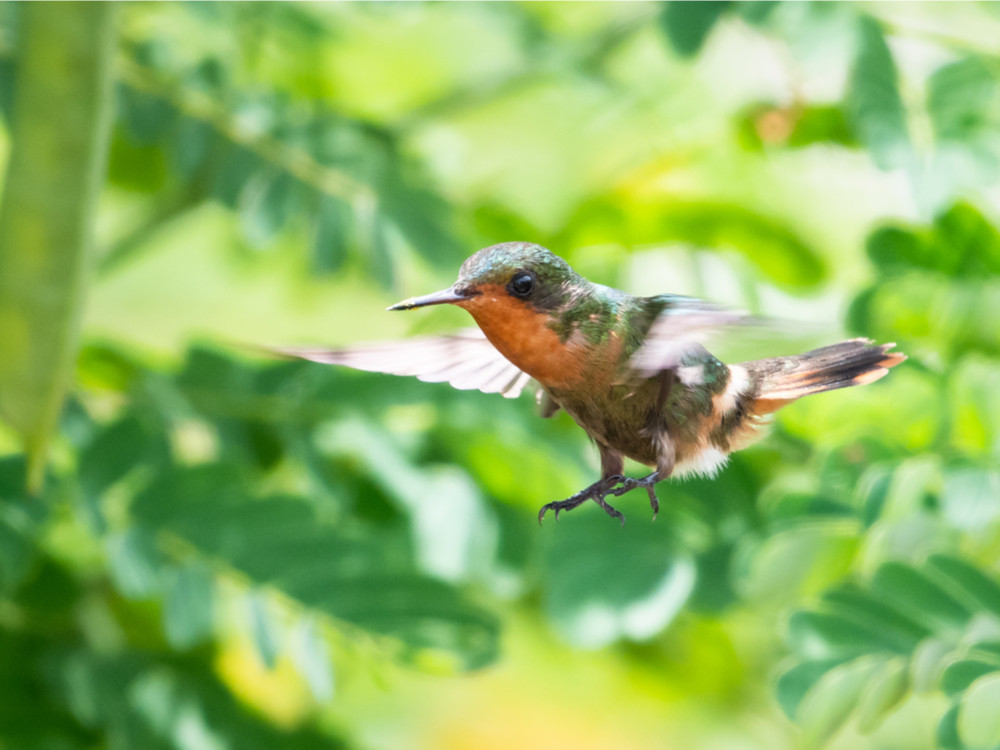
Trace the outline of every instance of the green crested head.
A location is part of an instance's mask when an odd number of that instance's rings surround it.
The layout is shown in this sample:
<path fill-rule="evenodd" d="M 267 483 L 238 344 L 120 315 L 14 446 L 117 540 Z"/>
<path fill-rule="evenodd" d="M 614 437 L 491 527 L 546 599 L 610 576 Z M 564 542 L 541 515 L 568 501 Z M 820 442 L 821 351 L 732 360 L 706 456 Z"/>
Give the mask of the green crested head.
<path fill-rule="evenodd" d="M 520 299 L 537 308 L 550 310 L 561 305 L 582 285 L 588 284 L 564 260 L 542 246 L 527 242 L 506 242 L 482 249 L 466 260 L 462 266 L 455 287 L 474 294 L 486 286 L 501 286 L 512 297 Z"/>
<path fill-rule="evenodd" d="M 548 318 L 547 326 L 558 333 L 561 340 L 565 341 L 575 332 L 581 332 L 589 343 L 597 343 L 606 339 L 617 322 L 620 305 L 629 298 L 624 293 L 590 282 L 575 272 L 564 260 L 542 246 L 527 242 L 506 242 L 482 249 L 467 259 L 461 268 L 456 282 L 448 289 L 421 297 L 407 299 L 389 309 L 400 310 L 445 303 L 456 304 L 469 310 L 482 326 L 486 315 L 499 320 L 505 317 L 509 305 L 526 305 Z"/>

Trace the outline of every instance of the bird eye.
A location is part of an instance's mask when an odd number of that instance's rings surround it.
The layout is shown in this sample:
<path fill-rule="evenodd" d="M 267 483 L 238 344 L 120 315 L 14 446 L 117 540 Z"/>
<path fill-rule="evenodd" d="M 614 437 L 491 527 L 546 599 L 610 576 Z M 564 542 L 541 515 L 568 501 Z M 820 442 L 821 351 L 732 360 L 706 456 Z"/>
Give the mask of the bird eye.
<path fill-rule="evenodd" d="M 516 295 L 521 297 L 525 297 L 532 291 L 534 284 L 534 279 L 531 273 L 525 272 L 520 272 L 513 277 L 509 285 L 510 290 Z"/>

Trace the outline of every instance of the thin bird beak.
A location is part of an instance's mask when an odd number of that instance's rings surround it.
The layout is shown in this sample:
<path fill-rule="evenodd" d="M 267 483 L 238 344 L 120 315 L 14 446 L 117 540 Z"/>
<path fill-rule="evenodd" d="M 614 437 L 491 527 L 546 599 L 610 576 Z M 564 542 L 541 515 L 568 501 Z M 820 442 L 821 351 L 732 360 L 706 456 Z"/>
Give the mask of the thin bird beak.
<path fill-rule="evenodd" d="M 389 311 L 406 310 L 426 306 L 453 303 L 467 299 L 474 295 L 465 290 L 459 290 L 454 287 L 426 295 L 407 299 L 387 308 Z"/>

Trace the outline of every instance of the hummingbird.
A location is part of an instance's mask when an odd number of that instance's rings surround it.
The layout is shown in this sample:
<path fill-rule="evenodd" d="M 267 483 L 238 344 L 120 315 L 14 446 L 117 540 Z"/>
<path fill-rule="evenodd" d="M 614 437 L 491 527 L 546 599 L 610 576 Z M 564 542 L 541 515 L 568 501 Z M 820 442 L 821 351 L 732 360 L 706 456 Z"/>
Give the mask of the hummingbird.
<path fill-rule="evenodd" d="M 541 415 L 546 418 L 563 409 L 598 446 L 601 479 L 568 498 L 546 504 L 538 512 L 539 523 L 550 510 L 556 517 L 591 500 L 624 524 L 624 515 L 607 501 L 636 489 L 645 489 L 655 517 L 660 508 L 654 485 L 668 478 L 694 474 L 714 476 L 734 452 L 759 439 L 762 419 L 803 396 L 877 381 L 906 358 L 892 343 L 878 345 L 867 339 L 852 339 L 799 354 L 725 365 L 703 346 L 711 332 L 750 321 L 750 316 L 694 298 L 671 294 L 639 297 L 585 279 L 550 250 L 530 242 L 506 242 L 482 249 L 464 261 L 454 285 L 444 290 L 398 302 L 387 310 L 407 310 L 448 303 L 468 310 L 478 327 L 451 334 L 341 349 L 279 349 L 280 353 L 308 360 L 450 384 L 459 389 L 475 389 L 514 398 L 534 381 Z M 654 468 L 650 474 L 637 479 L 623 474 L 625 457 Z"/>

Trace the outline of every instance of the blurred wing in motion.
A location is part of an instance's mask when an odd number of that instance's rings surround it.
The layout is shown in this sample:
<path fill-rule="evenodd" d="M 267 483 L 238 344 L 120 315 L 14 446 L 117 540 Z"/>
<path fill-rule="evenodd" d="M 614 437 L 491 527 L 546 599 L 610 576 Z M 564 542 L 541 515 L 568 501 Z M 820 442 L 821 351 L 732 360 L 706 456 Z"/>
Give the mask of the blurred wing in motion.
<path fill-rule="evenodd" d="M 461 390 L 477 389 L 486 393 L 499 393 L 508 398 L 518 397 L 531 378 L 499 353 L 478 329 L 467 329 L 451 335 L 419 338 L 391 342 L 363 345 L 346 349 L 276 348 L 271 351 L 285 356 L 294 357 L 321 363 L 342 365 L 361 370 L 388 374 L 414 376 L 424 382 L 446 382 Z"/>
<path fill-rule="evenodd" d="M 713 336 L 728 328 L 762 323 L 761 319 L 742 312 L 721 307 L 695 298 L 671 295 L 664 295 L 653 300 L 665 301 L 666 305 L 655 319 L 643 343 L 631 358 L 630 365 L 633 372 L 643 377 L 651 377 L 660 372 L 678 368 L 686 355 L 700 351 Z"/>

